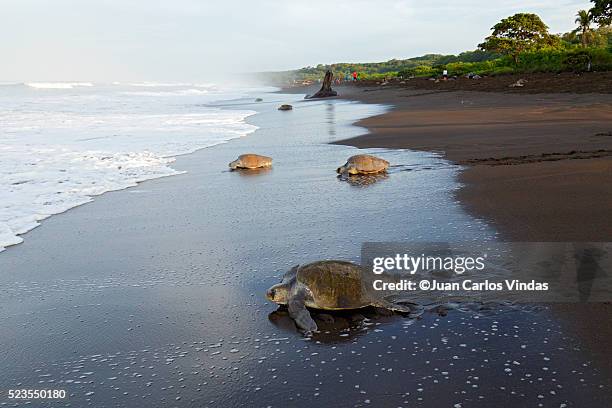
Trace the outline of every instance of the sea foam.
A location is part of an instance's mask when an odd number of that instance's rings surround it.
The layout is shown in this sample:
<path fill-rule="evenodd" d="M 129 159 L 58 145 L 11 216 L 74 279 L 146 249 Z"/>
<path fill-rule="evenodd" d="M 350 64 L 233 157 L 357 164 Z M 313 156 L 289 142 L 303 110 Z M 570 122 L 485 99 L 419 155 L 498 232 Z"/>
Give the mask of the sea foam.
<path fill-rule="evenodd" d="M 170 165 L 176 155 L 188 153 L 246 135 L 257 128 L 243 121 L 254 111 L 223 110 L 205 106 L 206 102 L 234 97 L 240 93 L 235 90 L 224 92 L 218 90 L 193 94 L 190 87 L 174 86 L 169 95 L 163 95 L 164 89 L 151 87 L 151 95 L 130 94 L 131 87 L 100 87 L 92 85 L 76 94 L 67 87 L 51 94 L 41 94 L 27 88 L 0 92 L 0 222 L 0 250 L 23 241 L 21 235 L 39 225 L 41 220 L 92 200 L 94 196 L 110 191 L 130 187 L 141 181 L 178 174 Z"/>
<path fill-rule="evenodd" d="M 25 83 L 25 85 L 32 88 L 43 89 L 72 89 L 76 87 L 93 87 L 94 85 L 89 82 L 28 82 L 30 83 Z"/>

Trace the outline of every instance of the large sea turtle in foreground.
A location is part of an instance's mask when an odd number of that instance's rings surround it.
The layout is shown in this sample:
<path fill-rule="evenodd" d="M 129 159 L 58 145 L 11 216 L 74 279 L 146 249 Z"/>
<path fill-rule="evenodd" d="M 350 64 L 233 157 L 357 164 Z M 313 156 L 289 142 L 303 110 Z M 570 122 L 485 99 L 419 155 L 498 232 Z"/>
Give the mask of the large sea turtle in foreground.
<path fill-rule="evenodd" d="M 240 169 L 250 169 L 267 168 L 272 166 L 272 158 L 265 156 L 254 154 L 242 154 L 235 160 L 229 163 L 229 167 L 233 170 Z"/>
<path fill-rule="evenodd" d="M 334 260 L 324 260 L 301 266 L 296 266 L 287 272 L 280 283 L 271 287 L 267 292 L 267 298 L 271 301 L 281 305 L 287 305 L 289 313 L 299 328 L 307 334 L 317 331 L 317 326 L 307 307 L 316 309 L 329 310 L 346 310 L 363 308 L 369 306 L 379 307 L 399 312 L 410 313 L 411 309 L 407 306 L 393 303 L 383 299 L 373 299 L 365 287 L 362 277 L 362 270 L 360 266 L 350 262 Z"/>
<path fill-rule="evenodd" d="M 385 172 L 389 166 L 389 162 L 383 159 L 371 155 L 363 154 L 355 155 L 349 158 L 345 164 L 337 169 L 337 173 L 342 174 L 356 175 L 359 174 L 373 174 Z"/>

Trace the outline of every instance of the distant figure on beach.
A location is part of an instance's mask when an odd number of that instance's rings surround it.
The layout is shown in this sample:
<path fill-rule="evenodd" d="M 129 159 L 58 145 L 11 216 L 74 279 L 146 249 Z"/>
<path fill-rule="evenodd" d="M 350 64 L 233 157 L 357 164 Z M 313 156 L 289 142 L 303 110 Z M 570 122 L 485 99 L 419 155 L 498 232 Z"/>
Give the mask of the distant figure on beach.
<path fill-rule="evenodd" d="M 349 82 L 350 80 L 350 76 L 351 78 L 350 72 L 346 72 L 345 75 L 345 79 L 344 77 L 345 82 Z"/>
<path fill-rule="evenodd" d="M 442 77 L 443 75 L 443 80 L 447 80 L 448 78 L 448 73 L 447 69 L 444 69 L 443 72 Z"/>
<path fill-rule="evenodd" d="M 352 73 L 353 81 L 357 81 L 358 77 L 358 73 L 355 71 Z"/>

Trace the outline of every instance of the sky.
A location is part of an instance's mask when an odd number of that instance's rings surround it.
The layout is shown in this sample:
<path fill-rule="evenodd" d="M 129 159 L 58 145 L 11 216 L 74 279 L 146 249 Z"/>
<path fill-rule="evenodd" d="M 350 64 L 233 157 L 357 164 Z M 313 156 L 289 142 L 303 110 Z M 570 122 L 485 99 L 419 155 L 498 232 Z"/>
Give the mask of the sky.
<path fill-rule="evenodd" d="M 82 81 L 163 80 L 167 81 L 208 80 L 221 74 L 227 76 L 234 73 L 293 69 L 323 63 L 385 61 L 393 58 L 402 59 L 429 53 L 455 54 L 462 51 L 475 49 L 497 21 L 517 12 L 532 12 L 538 14 L 553 32 L 565 32 L 575 28 L 574 20 L 577 10 L 591 8 L 588 0 L 463 0 L 459 1 L 419 0 L 83 0 L 2 0 L 0 19 L 0 81 Z"/>

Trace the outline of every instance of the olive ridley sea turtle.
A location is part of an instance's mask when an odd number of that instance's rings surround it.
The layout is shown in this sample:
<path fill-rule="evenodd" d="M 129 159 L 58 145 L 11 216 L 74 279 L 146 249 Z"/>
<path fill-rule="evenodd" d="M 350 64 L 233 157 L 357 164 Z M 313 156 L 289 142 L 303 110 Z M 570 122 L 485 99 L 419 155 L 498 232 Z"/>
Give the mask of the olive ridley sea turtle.
<path fill-rule="evenodd" d="M 237 160 L 232 161 L 229 166 L 232 170 L 241 169 L 249 169 L 266 168 L 272 166 L 272 158 L 265 156 L 254 154 L 244 154 L 239 156 Z"/>
<path fill-rule="evenodd" d="M 287 272 L 280 283 L 269 288 L 266 295 L 270 301 L 282 305 L 287 305 L 290 316 L 295 322 L 307 335 L 317 330 L 317 326 L 306 307 L 327 310 L 344 310 L 357 309 L 369 306 L 379 307 L 408 314 L 412 311 L 410 307 L 382 299 L 373 299 L 367 290 L 362 278 L 362 270 L 360 266 L 350 262 L 334 260 L 324 260 L 301 266 L 297 265 Z"/>
<path fill-rule="evenodd" d="M 363 154 L 355 155 L 349 158 L 345 164 L 337 169 L 337 173 L 342 174 L 356 175 L 359 174 L 372 174 L 385 172 L 389 166 L 389 162 L 383 159 L 371 155 Z"/>

